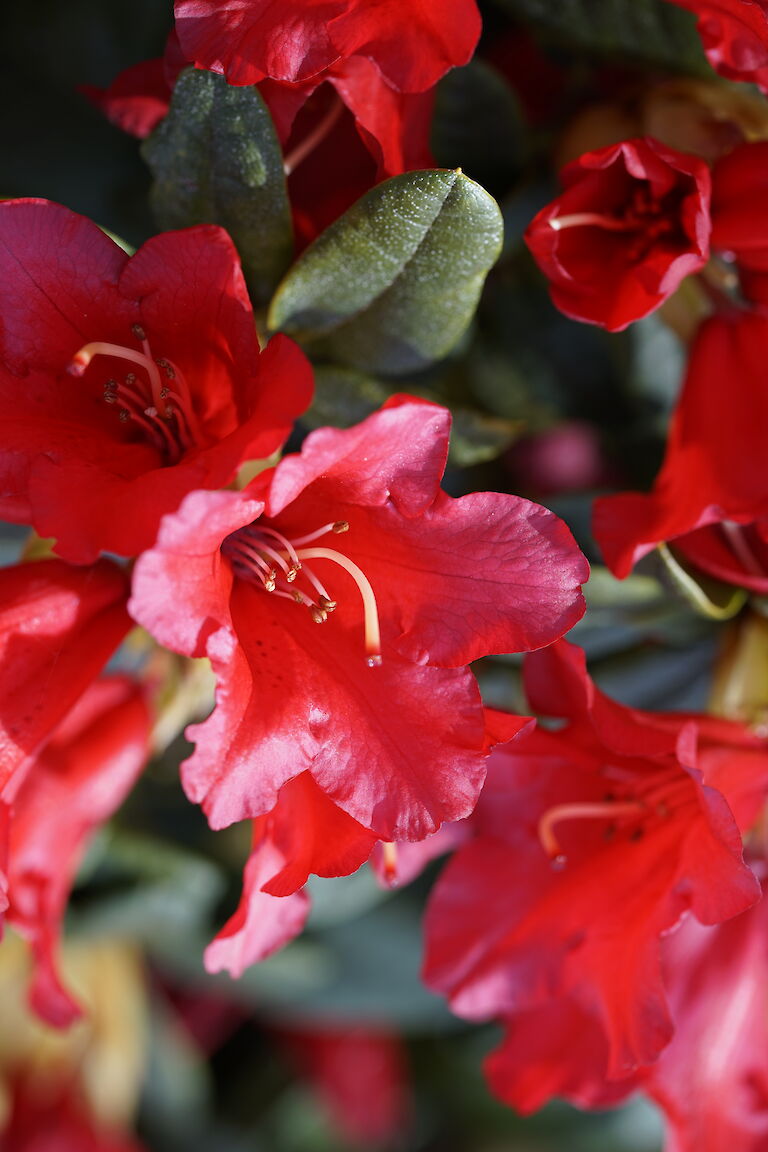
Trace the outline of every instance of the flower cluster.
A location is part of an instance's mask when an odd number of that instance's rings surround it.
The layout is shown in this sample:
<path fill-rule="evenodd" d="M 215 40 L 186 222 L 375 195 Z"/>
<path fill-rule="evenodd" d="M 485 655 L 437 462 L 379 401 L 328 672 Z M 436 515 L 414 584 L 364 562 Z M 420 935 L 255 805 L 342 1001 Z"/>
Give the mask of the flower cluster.
<path fill-rule="evenodd" d="M 493 348 L 522 339 L 526 321 L 501 307 L 476 312 L 486 273 L 503 248 L 499 206 L 459 168 L 411 173 L 432 163 L 430 128 L 442 97 L 466 84 L 514 136 L 502 73 L 520 72 L 519 101 L 538 116 L 521 57 L 538 74 L 539 46 L 516 26 L 494 60 L 437 91 L 446 73 L 469 62 L 481 36 L 481 7 L 473 0 L 176 0 L 164 57 L 140 63 L 88 96 L 117 127 L 151 141 L 145 152 L 179 168 L 161 191 L 189 226 L 157 233 L 132 252 L 91 220 L 47 199 L 19 198 L 0 202 L 0 517 L 28 534 L 20 556 L 0 573 L 0 913 L 32 957 L 26 996 L 36 1016 L 73 1037 L 95 1005 L 88 984 L 70 976 L 63 922 L 86 855 L 150 766 L 183 734 L 181 787 L 210 843 L 227 843 L 235 896 L 201 959 L 207 971 L 238 977 L 300 935 L 310 914 L 310 877 L 347 877 L 368 861 L 383 888 L 408 883 L 439 855 L 450 854 L 426 907 L 423 981 L 467 1021 L 497 1021 L 505 1035 L 484 1066 L 492 1091 L 523 1114 L 559 1096 L 585 1109 L 607 1108 L 643 1091 L 667 1115 L 670 1152 L 762 1152 L 768 1139 L 766 838 L 768 688 L 752 683 L 755 708 L 742 707 L 744 667 L 709 709 L 661 712 L 620 704 L 591 678 L 585 652 L 564 637 L 583 617 L 589 566 L 569 528 L 554 512 L 509 491 L 482 491 L 456 461 L 525 472 L 536 496 L 536 431 L 556 459 L 537 472 L 614 479 L 584 425 L 551 434 L 547 400 L 524 410 L 535 436 L 520 453 L 504 452 L 523 427 L 513 399 L 491 418 L 463 406 L 467 394 L 520 387 Z M 528 221 L 523 237 L 561 314 L 615 333 L 652 314 L 689 340 L 684 379 L 653 490 L 615 492 L 597 499 L 592 528 L 611 588 L 658 548 L 679 586 L 719 621 L 745 610 L 764 619 L 768 588 L 768 489 L 760 447 L 768 419 L 763 360 L 768 333 L 768 115 L 757 90 L 730 120 L 717 101 L 745 80 L 768 92 L 768 5 L 761 0 L 658 0 L 659 20 L 683 21 L 723 79 L 649 82 L 643 94 L 574 119 L 560 150 L 562 192 Z M 297 1017 L 274 1030 L 352 1140 L 387 1141 L 406 1119 L 404 1056 L 394 1026 L 326 1017 L 313 1032 Z M 134 1100 L 102 1124 L 84 1070 L 90 1043 L 74 1044 L 43 1092 L 31 1048 L 0 1064 L 9 1112 L 0 1147 L 36 1150 L 38 1133 L 56 1124 L 73 1147 L 123 1150 Z M 220 103 L 195 129 L 216 138 L 205 158 L 168 145 L 201 72 Z M 583 383 L 589 352 L 616 338 L 555 319 L 574 341 L 557 352 Z M 248 270 L 286 240 L 284 267 L 264 274 L 274 298 L 255 292 Z M 538 275 L 521 245 L 496 278 L 502 302 L 510 281 Z M 250 139 L 241 97 L 264 116 L 265 139 Z M 469 155 L 485 129 L 480 115 L 462 136 Z M 286 225 L 283 239 L 263 227 L 272 207 Z M 201 666 L 210 674 L 206 689 L 184 693 Z M 452 446 L 449 398 L 463 433 Z M 590 457 L 570 467 L 568 445 Z M 379 1098 L 366 1106 L 361 1076 Z"/>

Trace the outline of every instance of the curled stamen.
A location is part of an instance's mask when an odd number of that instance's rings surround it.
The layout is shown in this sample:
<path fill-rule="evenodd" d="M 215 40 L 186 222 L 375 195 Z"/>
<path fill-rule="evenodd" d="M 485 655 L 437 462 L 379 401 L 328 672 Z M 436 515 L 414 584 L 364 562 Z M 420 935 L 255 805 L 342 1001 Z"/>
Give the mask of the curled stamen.
<path fill-rule="evenodd" d="M 363 601 L 364 613 L 365 641 L 368 667 L 376 667 L 382 663 L 380 633 L 377 604 L 373 590 L 363 571 L 352 561 L 341 553 L 321 547 L 300 550 L 296 555 L 301 559 L 327 559 L 337 564 L 346 570 L 356 582 Z"/>
<path fill-rule="evenodd" d="M 554 860 L 563 857 L 562 850 L 553 830 L 556 825 L 563 821 L 589 818 L 610 819 L 623 815 L 636 815 L 645 813 L 648 809 L 644 804 L 634 801 L 616 803 L 617 802 L 579 802 L 557 805 L 547 810 L 539 820 L 538 829 L 539 840 L 548 856 Z"/>
<path fill-rule="evenodd" d="M 70 374 L 78 377 L 82 376 L 93 358 L 100 355 L 107 356 L 130 361 L 144 368 L 148 375 L 154 403 L 156 407 L 161 408 L 160 398 L 161 380 L 157 366 L 150 356 L 116 344 L 97 341 L 84 345 L 73 357 L 67 369 Z"/>

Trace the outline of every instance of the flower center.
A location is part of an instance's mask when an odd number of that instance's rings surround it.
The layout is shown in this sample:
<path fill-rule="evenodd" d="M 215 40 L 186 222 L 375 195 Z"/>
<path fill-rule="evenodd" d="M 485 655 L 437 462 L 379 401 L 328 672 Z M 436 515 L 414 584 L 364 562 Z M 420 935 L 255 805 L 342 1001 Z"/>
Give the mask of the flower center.
<path fill-rule="evenodd" d="M 344 105 L 334 89 L 330 105 L 314 127 L 308 133 L 301 142 L 294 146 L 284 157 L 284 172 L 287 177 L 313 152 L 332 131 L 344 110 Z"/>
<path fill-rule="evenodd" d="M 368 667 L 376 667 L 382 664 L 379 618 L 374 592 L 364 572 L 343 553 L 324 547 L 305 547 L 329 533 L 341 534 L 350 530 L 347 521 L 334 521 L 298 538 L 289 539 L 273 527 L 257 522 L 235 532 L 225 540 L 223 550 L 232 562 L 235 573 L 264 589 L 268 594 L 290 600 L 308 609 L 314 623 L 324 623 L 339 604 L 306 561 L 320 559 L 331 561 L 346 571 L 357 585 L 363 603 L 366 661 Z M 303 588 L 295 583 L 301 574 Z"/>
<path fill-rule="evenodd" d="M 605 820 L 607 824 L 604 834 L 606 840 L 613 840 L 621 829 L 627 829 L 630 841 L 642 838 L 648 818 L 668 819 L 679 806 L 690 798 L 691 779 L 680 769 L 672 769 L 653 773 L 644 779 L 630 769 L 608 766 L 601 773 L 617 786 L 600 800 L 571 802 L 553 806 L 544 812 L 538 823 L 538 837 L 553 866 L 561 870 L 568 861 L 555 832 L 556 826 L 566 821 L 587 820 Z"/>
<path fill-rule="evenodd" d="M 677 227 L 674 206 L 656 198 L 648 187 L 641 185 L 633 189 L 627 202 L 612 213 L 580 212 L 552 218 L 548 221 L 550 227 L 556 231 L 585 226 L 597 227 L 605 231 L 621 233 L 639 233 L 631 243 L 628 255 L 633 259 L 641 258 L 652 244 L 662 236 L 673 232 Z"/>
<path fill-rule="evenodd" d="M 202 433 L 193 408 L 189 387 L 183 374 L 176 364 L 165 358 L 154 358 L 144 329 L 138 324 L 134 324 L 131 331 L 141 345 L 141 351 L 129 347 L 107 342 L 91 342 L 79 349 L 66 368 L 71 375 L 81 377 L 95 357 L 103 356 L 124 361 L 140 370 L 128 372 L 123 379 L 109 378 L 103 383 L 103 398 L 105 403 L 118 406 L 118 418 L 124 424 L 133 426 L 163 457 L 167 465 L 176 464 L 194 444 L 202 442 Z"/>

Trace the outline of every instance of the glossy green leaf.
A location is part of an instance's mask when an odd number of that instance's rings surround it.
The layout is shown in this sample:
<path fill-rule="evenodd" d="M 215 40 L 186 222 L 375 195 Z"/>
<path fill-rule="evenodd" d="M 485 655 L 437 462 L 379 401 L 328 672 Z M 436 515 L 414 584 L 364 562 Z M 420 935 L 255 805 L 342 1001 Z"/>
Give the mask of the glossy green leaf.
<path fill-rule="evenodd" d="M 664 0 L 556 0 L 498 0 L 499 4 L 514 16 L 546 31 L 569 45 L 603 55 L 621 54 L 688 73 L 697 72 L 711 75 L 698 36 L 693 15 Z"/>
<path fill-rule="evenodd" d="M 256 302 L 266 302 L 292 256 L 292 228 L 280 147 L 269 112 L 255 87 L 230 87 L 221 75 L 191 69 L 182 74 L 175 88 L 169 113 L 143 146 L 143 155 L 153 174 L 152 207 L 161 228 L 179 228 L 201 223 L 219 224 L 229 232 L 238 248 L 249 288 Z"/>
<path fill-rule="evenodd" d="M 500 254 L 503 224 L 497 203 L 480 186 L 456 170 L 427 170 L 400 175 L 373 188 L 315 241 L 289 271 L 278 290 L 270 308 L 269 326 L 289 334 L 329 359 L 364 371 L 392 375 L 418 370 L 446 356 L 456 346 L 472 320 L 487 272 Z"/>

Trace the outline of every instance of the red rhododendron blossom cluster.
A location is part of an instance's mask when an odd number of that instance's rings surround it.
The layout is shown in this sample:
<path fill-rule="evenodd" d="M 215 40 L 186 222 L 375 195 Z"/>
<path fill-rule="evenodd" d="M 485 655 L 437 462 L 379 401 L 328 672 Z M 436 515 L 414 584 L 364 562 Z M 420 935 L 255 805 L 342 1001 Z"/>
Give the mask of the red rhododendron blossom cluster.
<path fill-rule="evenodd" d="M 544 508 L 513 496 L 478 492 L 453 500 L 439 488 L 448 453 L 449 413 L 439 406 L 398 396 L 357 427 L 314 431 L 302 448 L 243 487 L 230 487 L 242 465 L 274 454 L 310 397 L 311 369 L 296 345 L 279 334 L 261 351 L 234 247 L 222 229 L 206 226 L 156 236 L 130 257 L 89 221 L 47 201 L 10 201 L 0 207 L 4 273 L 1 395 L 6 441 L 1 507 L 8 519 L 32 525 L 62 557 L 6 569 L 3 781 L 7 919 L 31 942 L 37 965 L 31 996 L 39 1013 L 62 1025 L 78 1011 L 56 974 L 56 941 L 73 875 L 90 833 L 117 808 L 147 759 L 148 717 L 142 695 L 130 680 L 92 681 L 134 621 L 175 654 L 209 659 L 217 678 L 216 706 L 208 719 L 187 729 L 197 748 L 183 768 L 183 785 L 216 827 L 253 819 L 253 852 L 246 869 L 243 903 L 207 953 L 208 966 L 238 973 L 298 933 L 309 908 L 303 886 L 311 873 L 330 877 L 354 871 L 380 842 L 388 844 L 385 872 L 394 876 L 392 840 L 418 841 L 471 812 L 483 783 L 489 744 L 479 690 L 466 665 L 491 652 L 528 651 L 560 637 L 585 610 L 580 588 L 589 571 L 567 528 Z M 99 553 L 135 558 L 133 571 Z M 505 728 L 506 737 L 526 722 L 516 717 Z M 56 845 L 56 871 L 46 855 Z"/>
<path fill-rule="evenodd" d="M 667 1126 L 665 1152 L 767 1152 L 768 1137 L 768 482 L 763 450 L 768 428 L 768 0 L 646 0 L 611 0 L 612 19 L 596 29 L 552 4 L 496 5 L 484 0 L 166 0 L 165 55 L 130 66 L 105 90 L 80 87 L 113 123 L 140 138 L 153 183 L 148 207 L 179 230 L 152 232 L 145 203 L 121 216 L 122 191 L 95 180 L 96 223 L 60 204 L 28 196 L 0 201 L 0 514 L 7 524 L 0 575 L 0 922 L 0 1152 L 141 1152 L 132 1141 L 143 1045 L 158 1043 L 140 1128 L 160 1148 L 237 1146 L 334 1145 L 323 1123 L 347 1142 L 406 1148 L 416 1115 L 419 1147 L 490 1147 L 498 1134 L 452 1132 L 454 1112 L 419 1104 L 401 1031 L 432 1028 L 434 1012 L 498 1026 L 504 1036 L 483 1066 L 492 1093 L 522 1114 L 561 1098 L 585 1110 L 611 1108 L 640 1093 L 659 1107 Z M 207 1112 L 258 1027 L 317 1096 L 317 1129 L 287 1122 L 281 1073 L 258 1099 L 258 1129 Z M 165 1018 L 175 1002 L 204 1042 L 189 1053 Z M 227 1039 L 209 1094 L 195 1064 Z M 459 1046 L 468 1030 L 453 1023 L 434 1043 Z M 11 166 L 7 192 L 40 187 Z M 132 148 L 80 102 L 105 140 Z M 404 339 L 417 353 L 413 372 L 394 354 Z M 590 568 L 579 542 L 602 562 L 584 598 Z M 575 528 L 536 502 L 550 494 Z M 421 928 L 426 941 L 421 986 L 416 986 Z M 546 206 L 559 157 L 562 189 Z M 114 1025 L 122 1063 L 106 1054 Z"/>
<path fill-rule="evenodd" d="M 686 913 L 705 925 L 716 925 L 748 910 L 760 898 L 760 885 L 743 859 L 741 833 L 753 822 L 768 788 L 768 761 L 762 741 L 740 726 L 702 716 L 664 716 L 628 709 L 603 696 L 587 676 L 582 652 L 564 642 L 526 658 L 526 688 L 531 705 L 539 714 L 566 717 L 566 725 L 554 731 L 539 727 L 493 752 L 486 785 L 471 822 L 471 838 L 452 859 L 437 885 L 427 916 L 426 980 L 448 996 L 455 1011 L 472 1019 L 500 1018 L 508 1031 L 503 1046 L 489 1059 L 488 1074 L 495 1091 L 522 1111 L 534 1110 L 555 1094 L 585 1106 L 606 1106 L 636 1087 L 639 1071 L 654 1062 L 673 1037 L 676 1019 L 664 978 L 661 947 Z M 665 1083 L 664 1067 L 659 1068 L 658 1084 Z"/>

